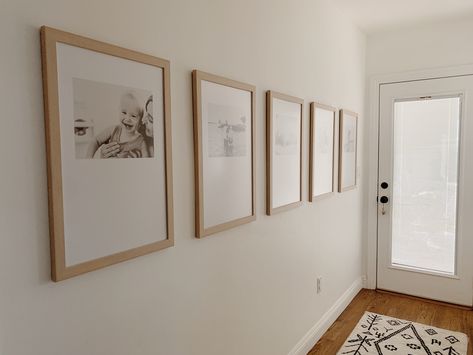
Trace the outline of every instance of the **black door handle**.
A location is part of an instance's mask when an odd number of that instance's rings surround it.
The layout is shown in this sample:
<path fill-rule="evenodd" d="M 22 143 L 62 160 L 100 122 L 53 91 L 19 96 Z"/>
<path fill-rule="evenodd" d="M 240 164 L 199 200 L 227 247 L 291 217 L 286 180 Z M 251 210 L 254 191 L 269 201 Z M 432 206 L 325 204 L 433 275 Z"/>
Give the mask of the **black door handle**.
<path fill-rule="evenodd" d="M 380 198 L 380 202 L 383 204 L 385 204 L 389 202 L 389 198 L 387 196 L 383 196 Z"/>

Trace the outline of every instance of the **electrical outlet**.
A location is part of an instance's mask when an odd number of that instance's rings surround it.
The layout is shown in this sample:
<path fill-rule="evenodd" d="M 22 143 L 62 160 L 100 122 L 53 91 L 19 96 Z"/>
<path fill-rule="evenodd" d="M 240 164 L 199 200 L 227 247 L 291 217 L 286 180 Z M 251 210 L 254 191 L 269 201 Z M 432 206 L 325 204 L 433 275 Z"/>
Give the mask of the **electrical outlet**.
<path fill-rule="evenodd" d="M 317 279 L 317 294 L 319 294 L 322 290 L 322 279 L 323 278 L 319 277 Z"/>

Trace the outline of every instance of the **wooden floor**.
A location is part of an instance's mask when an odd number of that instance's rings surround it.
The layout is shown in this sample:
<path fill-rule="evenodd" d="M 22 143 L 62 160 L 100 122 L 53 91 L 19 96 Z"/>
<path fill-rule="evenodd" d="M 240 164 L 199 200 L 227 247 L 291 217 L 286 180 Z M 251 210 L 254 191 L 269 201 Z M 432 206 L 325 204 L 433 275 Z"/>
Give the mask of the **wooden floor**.
<path fill-rule="evenodd" d="M 471 342 L 473 338 L 473 311 L 457 308 L 451 306 L 432 303 L 423 300 L 413 299 L 397 295 L 388 294 L 370 290 L 363 289 L 355 298 L 309 353 L 307 355 L 335 355 L 355 326 L 365 311 L 369 311 L 393 317 L 430 325 L 437 327 L 465 333 L 469 336 L 468 355 L 473 355 Z"/>

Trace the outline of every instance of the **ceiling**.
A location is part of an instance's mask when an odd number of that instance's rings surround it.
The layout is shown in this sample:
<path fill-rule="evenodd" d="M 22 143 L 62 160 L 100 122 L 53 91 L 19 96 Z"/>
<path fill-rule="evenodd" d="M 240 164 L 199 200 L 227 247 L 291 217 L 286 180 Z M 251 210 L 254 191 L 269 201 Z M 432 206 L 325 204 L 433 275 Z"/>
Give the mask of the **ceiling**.
<path fill-rule="evenodd" d="M 448 20 L 453 20 L 457 18 L 473 17 L 473 0 L 332 0 L 344 12 L 365 32 L 370 34 L 376 32 L 399 28 L 421 23 L 425 23 Z"/>

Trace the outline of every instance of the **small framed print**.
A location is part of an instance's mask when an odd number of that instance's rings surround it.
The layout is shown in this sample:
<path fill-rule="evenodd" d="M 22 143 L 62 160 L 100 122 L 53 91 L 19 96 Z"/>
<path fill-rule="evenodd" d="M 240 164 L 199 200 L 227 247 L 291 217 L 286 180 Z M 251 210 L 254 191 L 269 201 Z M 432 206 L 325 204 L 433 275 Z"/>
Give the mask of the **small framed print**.
<path fill-rule="evenodd" d="M 336 115 L 337 109 L 333 107 L 313 102 L 310 104 L 310 150 L 309 157 L 310 161 L 309 178 L 309 200 L 312 202 L 317 199 L 331 195 L 334 191 L 334 171 L 335 145 Z"/>
<path fill-rule="evenodd" d="M 47 149 L 50 232 L 51 242 L 52 280 L 58 281 L 174 245 L 173 228 L 173 208 L 171 162 L 170 79 L 169 61 L 47 27 L 41 27 L 41 34 L 46 141 Z"/>
<path fill-rule="evenodd" d="M 267 119 L 266 130 L 266 153 L 267 157 L 266 172 L 267 179 L 266 204 L 266 214 L 270 215 L 302 205 L 302 118 L 303 100 L 298 98 L 279 93 L 272 91 L 267 91 L 266 96 L 266 103 L 267 107 L 266 112 Z"/>
<path fill-rule="evenodd" d="M 357 184 L 357 140 L 358 114 L 344 109 L 340 110 L 339 139 L 339 184 L 338 189 L 340 193 L 355 188 Z"/>
<path fill-rule="evenodd" d="M 255 220 L 255 101 L 255 90 L 254 86 L 196 70 L 192 72 L 193 84 L 194 140 L 195 168 L 195 209 L 196 237 L 201 238 Z"/>

